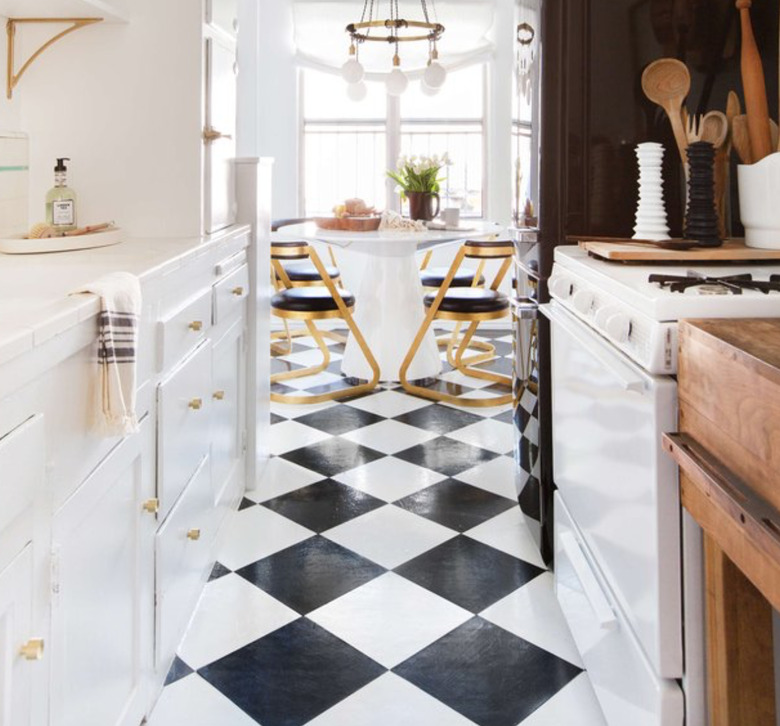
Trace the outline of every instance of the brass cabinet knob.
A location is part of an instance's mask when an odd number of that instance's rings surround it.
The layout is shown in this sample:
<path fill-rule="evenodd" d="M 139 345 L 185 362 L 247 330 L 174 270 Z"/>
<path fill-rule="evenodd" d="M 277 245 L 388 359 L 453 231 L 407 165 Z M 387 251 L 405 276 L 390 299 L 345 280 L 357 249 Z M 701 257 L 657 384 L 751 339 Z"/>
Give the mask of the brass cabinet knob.
<path fill-rule="evenodd" d="M 236 296 L 242 296 L 244 293 L 244 289 L 242 286 L 238 286 L 232 290 L 232 294 Z"/>
<path fill-rule="evenodd" d="M 194 398 L 188 402 L 188 407 L 193 410 L 199 410 L 202 408 L 203 402 L 201 398 Z"/>
<path fill-rule="evenodd" d="M 20 656 L 29 661 L 41 660 L 43 658 L 44 648 L 44 638 L 32 638 L 20 647 L 19 654 Z"/>
<path fill-rule="evenodd" d="M 206 127 L 203 132 L 203 138 L 206 143 L 210 143 L 217 140 L 222 139 L 232 139 L 232 135 L 228 134 L 224 134 L 215 129 L 211 127 Z"/>
<path fill-rule="evenodd" d="M 143 503 L 143 510 L 149 513 L 156 514 L 159 510 L 159 500 L 156 498 L 152 498 L 147 500 Z"/>
<path fill-rule="evenodd" d="M 187 534 L 188 539 L 195 541 L 199 540 L 201 535 L 201 530 L 198 528 L 193 528 L 188 531 Z"/>
<path fill-rule="evenodd" d="M 203 325 L 202 321 L 196 320 L 189 323 L 189 329 L 193 331 L 198 332 L 202 330 Z"/>
<path fill-rule="evenodd" d="M 219 390 L 214 392 L 212 396 L 214 400 L 220 401 L 224 400 L 225 396 L 225 391 L 223 390 Z"/>

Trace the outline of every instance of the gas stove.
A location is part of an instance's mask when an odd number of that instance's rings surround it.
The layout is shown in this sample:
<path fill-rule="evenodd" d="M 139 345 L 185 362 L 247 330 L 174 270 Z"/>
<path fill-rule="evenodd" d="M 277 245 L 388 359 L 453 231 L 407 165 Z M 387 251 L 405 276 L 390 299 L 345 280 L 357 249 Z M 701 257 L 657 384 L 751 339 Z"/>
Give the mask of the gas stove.
<path fill-rule="evenodd" d="M 573 246 L 562 246 L 555 249 L 555 262 L 549 284 L 551 297 L 650 373 L 675 374 L 677 362 L 677 321 L 682 319 L 780 317 L 780 265 L 688 265 L 684 267 L 672 265 L 629 265 L 612 263 L 592 258 L 585 251 Z"/>

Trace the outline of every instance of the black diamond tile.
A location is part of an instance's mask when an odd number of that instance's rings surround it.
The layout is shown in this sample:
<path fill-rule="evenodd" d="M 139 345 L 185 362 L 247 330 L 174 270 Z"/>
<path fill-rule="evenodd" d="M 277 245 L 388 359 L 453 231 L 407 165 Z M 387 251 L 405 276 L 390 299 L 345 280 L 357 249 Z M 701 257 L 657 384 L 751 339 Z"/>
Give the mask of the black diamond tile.
<path fill-rule="evenodd" d="M 460 535 L 396 568 L 396 573 L 474 613 L 478 613 L 539 575 L 544 570 L 465 536 Z"/>
<path fill-rule="evenodd" d="M 444 437 L 440 437 L 395 454 L 394 456 L 405 461 L 431 469 L 447 476 L 455 476 L 459 473 L 496 458 L 498 454 L 468 444 Z"/>
<path fill-rule="evenodd" d="M 271 425 L 272 425 L 283 422 L 289 419 L 286 419 L 288 418 L 282 416 L 275 413 L 271 413 L 270 418 Z"/>
<path fill-rule="evenodd" d="M 199 674 L 262 726 L 301 726 L 386 672 L 385 668 L 309 620 L 301 618 L 199 670 Z"/>
<path fill-rule="evenodd" d="M 516 726 L 547 701 L 581 672 L 579 668 L 491 623 L 475 617 L 392 670 L 392 671 L 446 704 L 480 726 Z"/>
<path fill-rule="evenodd" d="M 166 686 L 170 685 L 194 672 L 194 670 L 176 655 L 166 677 L 164 684 Z"/>
<path fill-rule="evenodd" d="M 244 497 L 240 503 L 238 509 L 240 511 L 257 505 L 256 502 L 250 500 Z"/>
<path fill-rule="evenodd" d="M 232 571 L 220 563 L 216 562 L 213 567 L 209 577 L 209 581 L 212 581 L 231 573 Z"/>
<path fill-rule="evenodd" d="M 281 457 L 307 469 L 317 472 L 327 478 L 359 466 L 364 465 L 383 457 L 381 453 L 338 437 L 334 437 L 312 445 L 288 452 Z"/>
<path fill-rule="evenodd" d="M 394 420 L 442 435 L 448 434 L 456 430 L 483 420 L 481 416 L 462 410 L 438 404 L 434 404 L 397 416 Z"/>
<path fill-rule="evenodd" d="M 454 396 L 464 396 L 472 393 L 475 389 L 438 378 L 430 380 L 425 380 L 417 383 L 422 387 L 430 390 L 448 394 Z"/>
<path fill-rule="evenodd" d="M 464 532 L 517 505 L 511 500 L 451 478 L 420 491 L 394 503 L 395 505 L 460 532 Z"/>
<path fill-rule="evenodd" d="M 504 423 L 513 424 L 514 422 L 514 413 L 511 408 L 499 414 L 492 417 L 493 419 Z"/>
<path fill-rule="evenodd" d="M 475 366 L 476 368 L 508 376 L 512 376 L 513 372 L 513 364 L 511 358 L 502 357 L 498 357 Z"/>
<path fill-rule="evenodd" d="M 385 502 L 363 492 L 329 479 L 327 479 L 264 502 L 264 506 L 315 532 L 319 533 L 387 504 Z"/>
<path fill-rule="evenodd" d="M 278 358 L 271 358 L 270 372 L 273 374 L 282 373 L 305 368 L 305 366 L 289 361 Z"/>
<path fill-rule="evenodd" d="M 302 416 L 296 419 L 298 422 L 336 436 L 353 431 L 359 428 L 365 427 L 384 420 L 381 416 L 346 405 L 338 405 Z"/>
<path fill-rule="evenodd" d="M 386 569 L 321 536 L 316 536 L 236 571 L 239 575 L 298 612 L 304 615 L 384 573 Z"/>

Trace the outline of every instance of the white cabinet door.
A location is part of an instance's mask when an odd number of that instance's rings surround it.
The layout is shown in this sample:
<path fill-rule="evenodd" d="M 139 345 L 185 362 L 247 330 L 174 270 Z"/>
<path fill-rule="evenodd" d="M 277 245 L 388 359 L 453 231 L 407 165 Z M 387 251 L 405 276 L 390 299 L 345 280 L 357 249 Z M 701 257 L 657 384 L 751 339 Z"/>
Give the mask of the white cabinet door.
<path fill-rule="evenodd" d="M 52 726 L 137 726 L 145 715 L 148 681 L 152 673 L 154 584 L 153 543 L 156 517 L 143 509 L 143 502 L 154 495 L 153 427 L 146 420 L 139 433 L 124 439 L 55 514 L 53 522 L 52 565 L 51 722 Z"/>
<path fill-rule="evenodd" d="M 45 665 L 34 661 L 36 655 L 33 651 L 34 642 L 30 644 L 29 660 L 21 654 L 21 649 L 35 634 L 31 632 L 33 581 L 32 546 L 28 545 L 0 574 L 0 726 L 31 726 L 31 703 L 33 678 Z"/>
<path fill-rule="evenodd" d="M 213 347 L 213 378 L 214 382 L 211 448 L 212 470 L 212 485 L 214 493 L 214 502 L 221 511 L 229 505 L 243 481 L 242 472 L 239 468 L 243 458 L 246 413 L 245 384 L 246 361 L 244 320 L 241 316 Z"/>
<path fill-rule="evenodd" d="M 206 234 L 213 233 L 234 223 L 236 218 L 235 169 L 236 141 L 237 67 L 235 49 L 215 38 L 206 38 L 205 43 L 205 95 L 206 99 L 204 141 L 205 146 L 204 173 L 204 225 Z"/>

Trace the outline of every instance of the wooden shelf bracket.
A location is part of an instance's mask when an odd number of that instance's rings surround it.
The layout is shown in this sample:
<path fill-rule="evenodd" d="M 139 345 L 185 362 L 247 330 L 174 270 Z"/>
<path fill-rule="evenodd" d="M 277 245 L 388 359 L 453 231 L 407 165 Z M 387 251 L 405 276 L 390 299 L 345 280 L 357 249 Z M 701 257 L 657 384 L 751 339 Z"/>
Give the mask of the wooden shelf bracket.
<path fill-rule="evenodd" d="M 6 23 L 7 39 L 7 98 L 11 100 L 14 89 L 23 75 L 32 63 L 48 48 L 60 39 L 76 30 L 95 23 L 101 22 L 103 18 L 93 17 L 95 18 L 9 18 Z M 17 73 L 14 72 L 15 64 L 15 42 L 16 26 L 23 24 L 42 24 L 45 23 L 70 23 L 69 27 L 53 36 L 32 54 L 23 64 Z"/>

